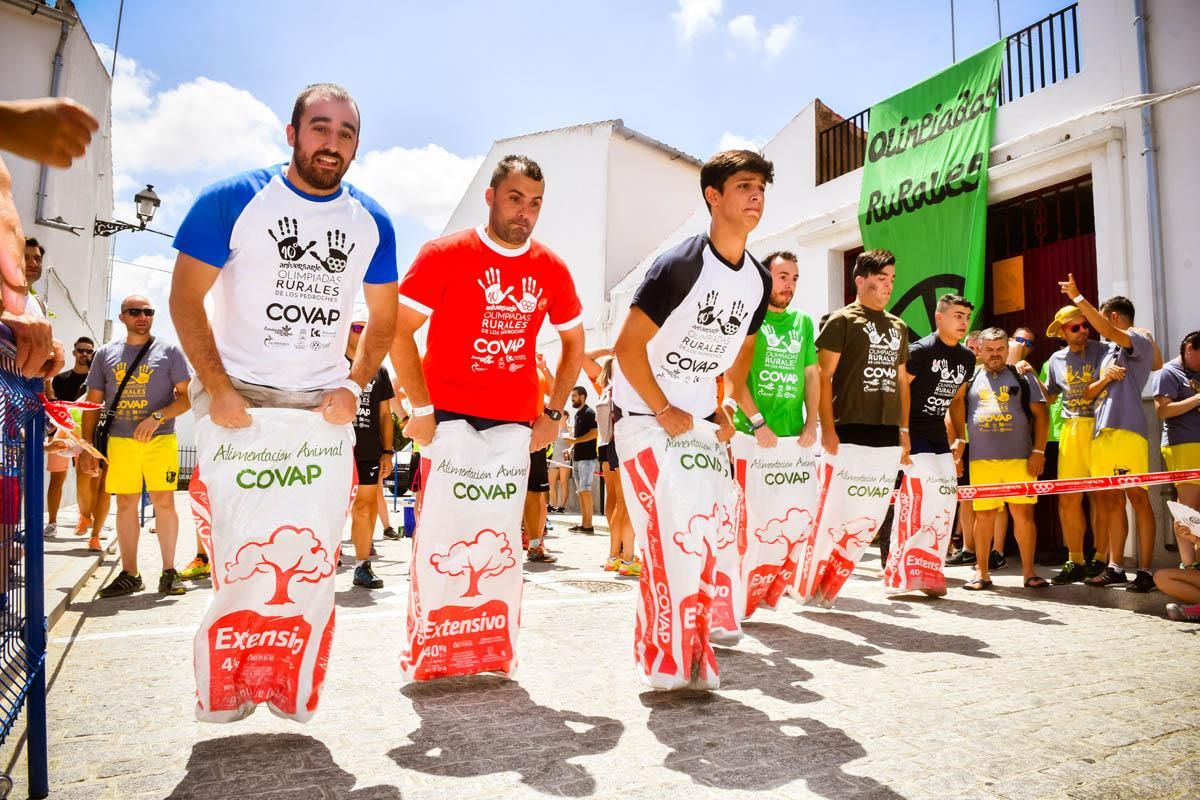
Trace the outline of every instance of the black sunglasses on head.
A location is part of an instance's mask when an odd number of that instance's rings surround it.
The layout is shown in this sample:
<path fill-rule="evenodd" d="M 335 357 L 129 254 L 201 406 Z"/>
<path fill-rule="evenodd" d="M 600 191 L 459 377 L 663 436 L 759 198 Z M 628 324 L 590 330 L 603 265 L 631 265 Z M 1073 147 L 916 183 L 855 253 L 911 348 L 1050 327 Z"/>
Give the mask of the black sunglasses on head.
<path fill-rule="evenodd" d="M 122 312 L 134 317 L 142 316 L 151 317 L 155 316 L 156 310 L 152 308 L 129 308 Z"/>

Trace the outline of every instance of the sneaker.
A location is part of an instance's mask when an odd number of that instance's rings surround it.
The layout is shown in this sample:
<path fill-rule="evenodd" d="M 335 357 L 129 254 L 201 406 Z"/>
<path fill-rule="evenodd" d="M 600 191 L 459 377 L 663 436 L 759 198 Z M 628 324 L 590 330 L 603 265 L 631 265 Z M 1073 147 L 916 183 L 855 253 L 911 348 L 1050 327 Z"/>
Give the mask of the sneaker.
<path fill-rule="evenodd" d="M 370 549 L 369 558 L 378 558 L 379 556 L 376 548 L 373 543 Z"/>
<path fill-rule="evenodd" d="M 170 596 L 178 596 L 186 593 L 186 589 L 183 584 L 177 571 L 174 568 L 162 571 L 158 583 L 158 593 Z"/>
<path fill-rule="evenodd" d="M 621 562 L 618 557 L 613 557 L 607 559 L 603 566 L 604 571 L 618 571 Z"/>
<path fill-rule="evenodd" d="M 1007 567 L 1007 560 L 1003 553 L 994 550 L 989 553 L 989 571 L 998 570 L 1003 569 Z"/>
<path fill-rule="evenodd" d="M 1096 577 L 1102 574 L 1107 567 L 1107 562 L 1102 559 L 1095 559 L 1095 558 L 1090 561 L 1086 562 L 1085 569 L 1088 578 Z"/>
<path fill-rule="evenodd" d="M 641 563 L 636 558 L 631 562 L 622 562 L 618 570 L 618 575 L 627 576 L 639 577 L 641 574 Z"/>
<path fill-rule="evenodd" d="M 372 589 L 383 588 L 384 582 L 375 575 L 369 562 L 366 562 L 355 567 L 353 581 L 353 585 L 365 588 Z"/>
<path fill-rule="evenodd" d="M 93 536 L 89 539 L 87 548 L 89 552 L 102 552 L 103 548 L 100 540 L 98 536 Z"/>
<path fill-rule="evenodd" d="M 1171 603 L 1166 605 L 1166 613 L 1168 618 L 1175 621 L 1194 622 L 1200 623 L 1200 604 L 1186 605 Z"/>
<path fill-rule="evenodd" d="M 57 524 L 53 522 L 46 524 L 43 531 L 43 538 L 50 538 L 56 535 L 57 531 Z"/>
<path fill-rule="evenodd" d="M 144 584 L 140 576 L 131 575 L 122 570 L 109 584 L 98 591 L 97 596 L 106 599 L 130 594 L 144 590 Z"/>
<path fill-rule="evenodd" d="M 572 526 L 569 530 L 572 532 L 585 534 L 590 535 L 594 534 L 594 526 L 589 526 L 585 527 L 581 525 L 576 526 Z"/>
<path fill-rule="evenodd" d="M 538 547 L 529 547 L 526 559 L 527 562 L 538 563 L 555 563 L 557 558 L 545 550 L 543 545 Z"/>
<path fill-rule="evenodd" d="M 75 535 L 81 536 L 87 534 L 90 530 L 93 524 L 90 517 L 81 517 L 76 526 L 74 531 Z"/>
<path fill-rule="evenodd" d="M 384 529 L 382 533 L 383 538 L 391 540 L 396 540 L 401 539 L 403 535 L 398 532 L 394 528 L 389 526 Z"/>
<path fill-rule="evenodd" d="M 178 574 L 180 579 L 185 580 L 195 580 L 209 577 L 211 573 L 211 567 L 208 561 L 197 556 L 182 570 Z"/>
<path fill-rule="evenodd" d="M 1084 565 L 1068 560 L 1063 566 L 1062 570 L 1056 575 L 1051 578 L 1051 583 L 1055 585 L 1063 585 L 1083 581 L 1088 577 L 1086 569 Z"/>
<path fill-rule="evenodd" d="M 1137 593 L 1148 593 L 1156 590 L 1156 585 L 1150 572 L 1145 570 L 1138 570 L 1136 574 L 1135 579 L 1126 586 L 1126 591 Z"/>
<path fill-rule="evenodd" d="M 1106 567 L 1105 571 L 1099 575 L 1093 578 L 1088 578 L 1083 581 L 1086 585 L 1097 587 L 1103 587 L 1111 585 L 1128 583 L 1129 581 L 1124 570 L 1118 570 L 1111 567 L 1111 565 Z"/>
<path fill-rule="evenodd" d="M 972 566 L 976 564 L 976 556 L 974 552 L 966 549 L 961 549 L 945 561 L 947 566 Z"/>

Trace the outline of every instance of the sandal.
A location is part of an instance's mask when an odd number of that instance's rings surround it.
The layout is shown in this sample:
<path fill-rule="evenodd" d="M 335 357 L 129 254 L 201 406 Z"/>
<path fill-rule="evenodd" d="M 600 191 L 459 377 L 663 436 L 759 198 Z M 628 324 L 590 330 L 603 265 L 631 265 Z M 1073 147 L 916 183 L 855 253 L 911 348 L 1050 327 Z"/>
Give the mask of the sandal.
<path fill-rule="evenodd" d="M 974 591 L 979 591 L 993 588 L 993 583 L 991 580 L 985 580 L 977 578 L 963 585 L 963 590 Z"/>
<path fill-rule="evenodd" d="M 1050 585 L 1047 580 L 1039 576 L 1034 576 L 1024 581 L 1025 588 L 1032 588 L 1039 589 L 1046 588 Z"/>

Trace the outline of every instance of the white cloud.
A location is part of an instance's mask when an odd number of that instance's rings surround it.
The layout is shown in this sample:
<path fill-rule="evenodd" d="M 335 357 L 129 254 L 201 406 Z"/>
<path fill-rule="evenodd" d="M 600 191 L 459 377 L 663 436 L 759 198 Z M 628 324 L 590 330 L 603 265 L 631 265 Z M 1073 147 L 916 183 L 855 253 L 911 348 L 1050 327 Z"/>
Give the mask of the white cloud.
<path fill-rule="evenodd" d="M 757 50 L 760 46 L 761 35 L 757 26 L 755 15 L 744 14 L 733 18 L 728 24 L 729 33 L 734 40 L 743 46 L 751 50 Z"/>
<path fill-rule="evenodd" d="M 760 152 L 765 142 L 745 137 L 732 132 L 726 131 L 723 134 L 719 142 L 717 152 L 740 149 L 749 150 L 756 152 Z"/>
<path fill-rule="evenodd" d="M 795 38 L 799 21 L 796 17 L 792 17 L 782 23 L 772 25 L 765 36 L 764 47 L 769 57 L 778 57 L 791 45 Z"/>
<path fill-rule="evenodd" d="M 700 34 L 713 30 L 715 26 L 715 18 L 722 12 L 722 0 L 678 0 L 678 10 L 672 13 L 671 17 L 675 23 L 678 34 L 681 40 L 688 41 Z"/>
<path fill-rule="evenodd" d="M 176 185 L 166 189 L 155 187 L 154 191 L 159 196 L 161 204 L 149 227 L 172 234 L 178 227 L 195 199 L 195 193 L 188 186 Z M 118 173 L 114 178 L 114 218 L 131 223 L 139 223 L 133 198 L 147 184 L 139 184 L 130 176 L 124 173 Z"/>
<path fill-rule="evenodd" d="M 117 61 L 116 76 L 113 82 L 111 104 L 114 117 L 146 109 L 151 104 L 150 87 L 157 78 L 152 72 L 139 68 L 135 61 L 127 56 L 118 56 Z M 95 48 L 105 68 L 110 69 L 113 62 L 113 50 L 105 44 L 96 43 Z"/>
<path fill-rule="evenodd" d="M 433 231 L 441 231 L 483 160 L 483 156 L 461 157 L 433 143 L 420 148 L 395 147 L 380 151 L 372 151 L 360 156 L 351 167 L 346 179 L 370 194 L 393 216 L 411 216 Z"/>

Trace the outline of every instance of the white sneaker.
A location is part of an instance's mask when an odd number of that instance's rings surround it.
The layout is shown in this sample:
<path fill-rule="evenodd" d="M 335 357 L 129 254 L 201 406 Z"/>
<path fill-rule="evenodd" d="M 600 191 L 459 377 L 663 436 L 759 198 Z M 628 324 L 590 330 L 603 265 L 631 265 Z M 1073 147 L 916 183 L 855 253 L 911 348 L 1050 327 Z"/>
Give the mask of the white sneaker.
<path fill-rule="evenodd" d="M 49 538 L 55 536 L 57 531 L 57 523 L 47 523 L 44 528 L 43 534 L 45 538 Z"/>

